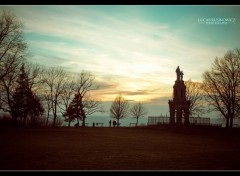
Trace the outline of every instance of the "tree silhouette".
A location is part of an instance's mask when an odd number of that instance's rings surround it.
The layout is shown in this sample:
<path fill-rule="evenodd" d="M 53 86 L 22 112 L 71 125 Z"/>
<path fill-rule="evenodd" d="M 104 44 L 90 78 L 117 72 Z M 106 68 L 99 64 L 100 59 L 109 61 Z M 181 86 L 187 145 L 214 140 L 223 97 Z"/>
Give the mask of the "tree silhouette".
<path fill-rule="evenodd" d="M 0 15 L 0 90 L 1 88 L 0 97 L 0 107 L 3 111 L 8 112 L 12 115 L 13 113 L 13 109 L 12 96 L 16 86 L 15 86 L 21 64 L 23 60 L 26 55 L 27 44 L 24 42 L 22 29 L 23 25 L 21 21 L 12 13 L 6 11 L 2 11 Z"/>
<path fill-rule="evenodd" d="M 77 100 L 79 104 L 82 121 L 83 122 L 82 125 L 84 128 L 85 124 L 85 120 L 88 114 L 89 115 L 90 115 L 96 112 L 102 112 L 104 111 L 102 106 L 101 105 L 101 101 L 96 99 L 96 97 L 94 97 L 89 93 L 91 92 L 98 89 L 100 87 L 93 81 L 95 80 L 95 76 L 91 73 L 90 72 L 82 71 L 78 76 L 76 83 L 76 86 L 75 91 L 77 95 L 78 96 L 79 96 Z"/>
<path fill-rule="evenodd" d="M 73 94 L 74 94 L 74 90 L 75 82 L 72 80 L 74 79 L 68 78 L 64 84 L 64 86 L 61 94 L 60 95 L 60 100 L 61 100 L 59 104 L 59 107 L 63 116 L 68 123 L 69 128 L 70 127 L 70 123 L 75 120 L 73 119 L 75 118 L 71 119 L 71 116 L 72 110 L 73 109 L 69 108 L 71 99 Z"/>
<path fill-rule="evenodd" d="M 203 114 L 204 112 L 204 100 L 203 96 L 202 83 L 198 82 L 193 82 L 190 78 L 190 80 L 185 81 L 186 89 L 186 99 L 191 101 L 189 112 L 190 110 L 190 116 L 199 115 Z"/>
<path fill-rule="evenodd" d="M 119 120 L 128 116 L 129 106 L 129 104 L 122 95 L 118 95 L 115 99 L 111 106 L 110 111 L 110 117 L 113 118 L 117 119 L 117 125 L 119 128 Z"/>
<path fill-rule="evenodd" d="M 68 106 L 67 110 L 64 112 L 63 113 L 63 117 L 66 119 L 63 121 L 68 122 L 68 127 L 70 127 L 71 121 L 72 123 L 75 119 L 75 114 L 73 113 L 75 113 L 73 109 L 72 110 L 72 106 Z M 79 126 L 79 119 L 77 125 Z"/>
<path fill-rule="evenodd" d="M 77 122 L 77 126 L 79 126 L 79 121 L 82 120 L 83 120 L 83 116 L 82 113 L 83 115 L 82 109 L 83 109 L 81 105 L 81 99 L 80 101 L 81 97 L 80 94 L 76 93 L 73 99 L 64 114 L 65 117 L 69 117 L 68 118 L 67 120 L 69 124 L 68 125 L 70 128 L 70 122 L 74 120 L 75 119 L 77 119 L 78 123 Z"/>
<path fill-rule="evenodd" d="M 42 89 L 41 88 L 43 87 L 44 83 L 44 74 L 45 68 L 41 65 L 38 64 L 25 61 L 24 63 L 25 67 L 25 71 L 28 76 L 29 84 L 30 89 L 34 91 L 35 92 L 40 92 L 38 93 L 42 94 Z M 40 88 L 41 90 L 39 90 Z"/>
<path fill-rule="evenodd" d="M 21 122 L 24 125 L 26 125 L 26 120 L 28 115 L 30 115 L 33 121 L 34 116 L 38 116 L 43 114 L 44 110 L 41 103 L 39 99 L 31 90 L 29 86 L 29 82 L 28 77 L 25 71 L 24 65 L 21 66 L 19 77 L 17 81 L 18 84 L 16 90 L 13 95 L 13 120 L 16 122 L 19 117 Z"/>
<path fill-rule="evenodd" d="M 132 118 L 136 118 L 137 119 L 136 126 L 138 126 L 138 119 L 145 116 L 145 114 L 146 116 L 148 112 L 147 111 L 143 104 L 140 102 L 138 102 L 134 104 L 130 109 L 130 114 L 134 117 Z"/>
<path fill-rule="evenodd" d="M 52 105 L 51 96 L 47 90 L 45 88 L 42 93 L 44 103 L 45 109 L 45 111 L 47 111 L 46 123 L 45 126 L 48 126 L 48 124 L 50 112 L 52 109 Z"/>
<path fill-rule="evenodd" d="M 237 49 L 228 51 L 222 58 L 216 57 L 213 63 L 210 71 L 206 71 L 203 75 L 203 80 L 204 78 L 203 85 L 204 83 L 203 89 L 207 96 L 207 100 L 209 104 L 212 108 L 212 110 L 220 112 L 226 119 L 226 128 L 232 127 L 233 123 L 233 118 L 235 118 L 237 113 L 239 113 L 240 91 L 239 93 L 240 85 L 240 49 Z"/>
<path fill-rule="evenodd" d="M 26 53 L 27 44 L 24 42 L 22 29 L 23 25 L 21 21 L 13 14 L 9 12 L 5 11 L 3 11 L 0 15 L 0 80 L 4 79 L 4 77 L 8 74 L 12 72 L 15 72 L 16 65 L 23 61 L 22 60 Z"/>
<path fill-rule="evenodd" d="M 53 119 L 53 125 L 51 126 L 55 127 L 56 125 L 56 121 L 57 117 L 58 107 L 60 96 L 64 88 L 64 82 L 66 78 L 66 73 L 63 69 L 62 67 L 52 67 L 48 68 L 45 74 L 45 79 L 44 79 L 47 86 L 46 87 L 47 91 L 50 96 L 50 99 L 54 118 Z"/>

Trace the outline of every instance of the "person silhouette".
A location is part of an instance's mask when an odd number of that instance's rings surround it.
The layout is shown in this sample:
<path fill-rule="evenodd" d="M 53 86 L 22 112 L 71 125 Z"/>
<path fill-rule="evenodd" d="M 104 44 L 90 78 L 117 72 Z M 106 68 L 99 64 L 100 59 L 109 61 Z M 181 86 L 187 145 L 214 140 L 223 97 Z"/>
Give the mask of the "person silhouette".
<path fill-rule="evenodd" d="M 114 119 L 113 124 L 114 128 L 116 125 L 116 121 Z"/>
<path fill-rule="evenodd" d="M 111 127 L 111 119 L 109 122 L 109 127 Z"/>

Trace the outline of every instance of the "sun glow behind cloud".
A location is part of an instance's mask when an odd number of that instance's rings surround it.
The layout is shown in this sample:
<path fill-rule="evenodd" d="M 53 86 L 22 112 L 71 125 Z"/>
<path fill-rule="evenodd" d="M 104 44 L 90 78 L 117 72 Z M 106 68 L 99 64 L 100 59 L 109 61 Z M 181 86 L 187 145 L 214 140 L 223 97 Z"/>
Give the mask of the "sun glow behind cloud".
<path fill-rule="evenodd" d="M 129 99 L 139 101 L 155 102 L 158 98 L 171 97 L 172 93 L 172 86 L 175 80 L 175 70 L 178 65 L 184 72 L 184 80 L 191 79 L 194 81 L 201 81 L 202 73 L 209 68 L 213 59 L 217 56 L 222 56 L 228 49 L 232 49 L 238 46 L 233 45 L 226 45 L 226 40 L 217 41 L 213 44 L 208 38 L 217 34 L 221 27 L 215 26 L 214 33 L 202 35 L 199 28 L 204 28 L 209 27 L 197 25 L 197 17 L 201 17 L 197 10 L 192 10 L 191 14 L 187 14 L 182 11 L 172 11 L 166 12 L 163 7 L 158 6 L 71 6 L 2 6 L 1 9 L 9 9 L 15 13 L 24 23 L 24 33 L 32 56 L 31 61 L 47 65 L 59 65 L 65 67 L 67 71 L 80 72 L 84 69 L 89 71 L 95 74 L 97 82 L 101 85 L 101 89 L 95 92 L 103 100 L 112 102 L 117 94 L 121 93 Z"/>

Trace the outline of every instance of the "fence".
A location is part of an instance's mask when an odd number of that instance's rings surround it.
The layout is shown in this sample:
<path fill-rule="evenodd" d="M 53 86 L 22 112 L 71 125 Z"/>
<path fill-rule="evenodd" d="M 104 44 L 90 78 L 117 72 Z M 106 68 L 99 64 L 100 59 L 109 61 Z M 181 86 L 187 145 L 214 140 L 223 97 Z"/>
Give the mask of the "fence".
<path fill-rule="evenodd" d="M 151 125 L 167 124 L 169 124 L 170 119 L 169 117 L 155 116 L 149 116 L 148 119 L 148 123 L 146 124 Z M 189 120 L 190 124 L 197 125 L 210 125 L 210 118 L 204 117 L 190 117 Z M 182 123 L 184 123 L 184 117 L 182 120 Z"/>

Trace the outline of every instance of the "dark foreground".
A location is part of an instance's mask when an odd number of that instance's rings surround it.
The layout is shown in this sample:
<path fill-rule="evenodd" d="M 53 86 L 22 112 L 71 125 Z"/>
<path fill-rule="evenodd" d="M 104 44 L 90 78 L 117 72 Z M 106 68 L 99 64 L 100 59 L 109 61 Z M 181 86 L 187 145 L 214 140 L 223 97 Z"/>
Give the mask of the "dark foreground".
<path fill-rule="evenodd" d="M 97 127 L 95 128 L 88 127 L 84 128 L 73 128 L 24 129 L 0 129 L 0 170 L 240 170 L 240 129 L 236 129 L 228 130 L 219 128 L 205 129 L 170 129 L 148 128 L 111 128 Z"/>

